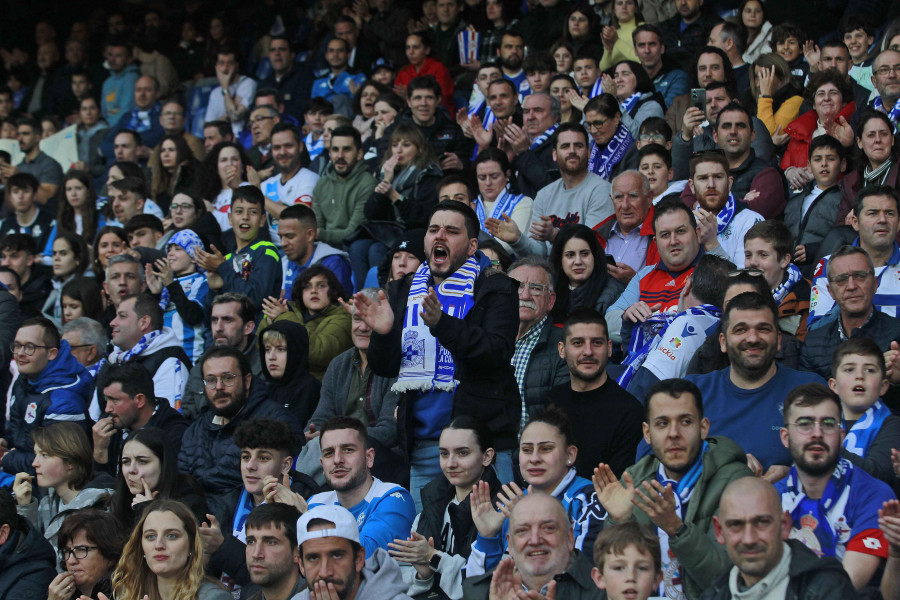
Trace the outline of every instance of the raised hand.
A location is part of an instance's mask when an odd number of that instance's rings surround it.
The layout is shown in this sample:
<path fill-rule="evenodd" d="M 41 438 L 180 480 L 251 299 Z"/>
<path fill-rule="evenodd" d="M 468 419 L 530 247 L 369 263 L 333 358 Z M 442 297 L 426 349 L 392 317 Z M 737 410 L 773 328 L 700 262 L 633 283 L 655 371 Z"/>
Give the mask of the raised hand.
<path fill-rule="evenodd" d="M 608 465 L 601 462 L 593 471 L 592 482 L 598 500 L 614 522 L 624 522 L 630 518 L 633 508 L 632 502 L 635 494 L 635 489 L 631 475 L 626 472 L 623 477 L 625 483 L 624 487 Z"/>
<path fill-rule="evenodd" d="M 72 596 L 75 586 L 75 578 L 70 572 L 64 572 L 57 575 L 51 582 L 48 587 L 48 595 L 47 600 L 69 600 Z"/>
<path fill-rule="evenodd" d="M 372 300 L 361 293 L 358 293 L 353 296 L 353 304 L 356 308 L 358 316 L 375 332 L 383 335 L 388 333 L 392 328 L 394 320 L 394 313 L 383 290 L 379 290 L 377 300 Z"/>
<path fill-rule="evenodd" d="M 204 555 L 208 557 L 217 551 L 224 541 L 220 526 L 215 516 L 211 514 L 207 514 L 208 523 L 204 522 L 200 525 L 199 532 Z"/>
<path fill-rule="evenodd" d="M 491 505 L 490 488 L 487 482 L 479 481 L 473 486 L 473 490 L 470 499 L 470 504 L 473 521 L 481 537 L 490 538 L 499 534 L 506 519 L 506 516 Z"/>
<path fill-rule="evenodd" d="M 485 225 L 491 235 L 501 240 L 511 244 L 517 242 L 521 236 L 521 232 L 516 224 L 507 213 L 501 213 L 501 220 L 491 217 L 485 218 Z"/>
<path fill-rule="evenodd" d="M 623 318 L 627 319 L 633 323 L 644 322 L 655 312 L 662 308 L 662 304 L 658 303 L 652 306 L 648 305 L 642 301 L 638 301 L 633 304 L 624 311 Z"/>
<path fill-rule="evenodd" d="M 521 576 L 514 567 L 513 559 L 507 555 L 499 563 L 492 576 L 489 594 L 489 600 L 517 600 L 516 592 L 522 589 L 522 580 Z"/>
<path fill-rule="evenodd" d="M 774 66 L 770 68 L 760 68 L 760 74 L 758 77 L 759 95 L 772 95 L 776 78 L 775 68 Z"/>
<path fill-rule="evenodd" d="M 112 437 L 115 435 L 116 431 L 112 417 L 105 417 L 97 421 L 92 428 L 92 435 L 94 443 L 94 456 L 96 461 L 99 452 L 102 452 L 103 464 L 108 460 L 107 453 Z"/>
<path fill-rule="evenodd" d="M 701 125 L 706 118 L 706 116 L 702 110 L 694 105 L 685 110 L 682 122 L 682 139 L 688 141 L 702 134 L 702 127 Z"/>
<path fill-rule="evenodd" d="M 209 253 L 201 248 L 197 248 L 195 260 L 198 266 L 208 271 L 214 272 L 226 260 L 223 254 L 214 245 L 210 245 L 211 252 Z"/>
<path fill-rule="evenodd" d="M 428 565 L 431 558 L 434 553 L 434 542 L 433 538 L 426 538 L 420 533 L 413 531 L 409 537 L 405 539 L 397 538 L 392 543 L 388 543 L 388 553 L 398 561 L 416 565 Z"/>
<path fill-rule="evenodd" d="M 635 489 L 635 497 L 632 501 L 634 505 L 646 513 L 653 523 L 672 537 L 684 523 L 677 513 L 674 495 L 671 484 L 664 486 L 655 480 L 643 482 L 641 488 Z"/>
<path fill-rule="evenodd" d="M 617 262 L 615 265 L 609 264 L 608 263 L 607 268 L 609 274 L 620 282 L 627 286 L 636 274 L 635 270 L 625 263 L 621 262 Z"/>
<path fill-rule="evenodd" d="M 157 272 L 155 272 L 152 265 L 148 263 L 144 265 L 146 283 L 149 290 L 154 294 L 160 294 L 164 286 L 161 281 Z"/>
<path fill-rule="evenodd" d="M 567 88 L 566 92 L 566 96 L 572 106 L 578 110 L 583 111 L 584 107 L 590 99 L 588 97 L 580 94 L 573 88 Z"/>
<path fill-rule="evenodd" d="M 828 133 L 840 141 L 841 145 L 847 148 L 852 147 L 854 140 L 854 134 L 852 126 L 846 119 L 844 116 L 839 116 L 831 126 L 829 129 Z"/>
<path fill-rule="evenodd" d="M 821 69 L 820 61 L 821 53 L 819 46 L 812 40 L 807 40 L 803 45 L 803 53 L 812 73 Z"/>
<path fill-rule="evenodd" d="M 707 251 L 710 251 L 719 245 L 717 236 L 718 234 L 718 225 L 717 214 L 711 211 L 708 211 L 698 206 L 694 211 L 698 226 L 700 229 L 700 241 L 704 246 Z"/>
<path fill-rule="evenodd" d="M 506 518 L 510 517 L 511 511 L 517 502 L 525 496 L 525 492 L 519 488 L 519 486 L 512 481 L 507 485 L 502 485 L 502 491 L 498 493 L 498 498 L 497 507 Z M 531 490 L 530 485 L 528 490 Z"/>
<path fill-rule="evenodd" d="M 308 505 L 304 498 L 299 494 L 290 490 L 290 477 L 288 473 L 285 473 L 280 482 L 275 476 L 268 476 L 263 479 L 263 492 L 266 503 L 276 502 L 293 506 L 302 514 L 308 510 Z"/>
<path fill-rule="evenodd" d="M 264 313 L 271 323 L 279 316 L 287 312 L 288 310 L 286 303 L 281 299 L 277 299 L 271 296 L 263 299 L 262 304 L 263 313 Z"/>
<path fill-rule="evenodd" d="M 878 510 L 879 520 L 879 527 L 885 535 L 891 547 L 891 552 L 894 554 L 900 553 L 900 501 L 895 499 L 884 502 L 882 508 Z"/>
<path fill-rule="evenodd" d="M 530 230 L 530 236 L 537 241 L 547 241 L 551 242 L 556 238 L 557 230 L 553 223 L 551 217 L 542 214 L 538 219 L 533 221 Z"/>
<path fill-rule="evenodd" d="M 430 287 L 428 293 L 422 301 L 423 312 L 420 313 L 424 323 L 430 328 L 435 327 L 443 314 L 441 303 L 436 294 L 433 287 Z"/>
<path fill-rule="evenodd" d="M 13 492 L 16 498 L 17 504 L 20 506 L 26 506 L 30 504 L 32 499 L 32 493 L 33 489 L 32 484 L 34 477 L 24 472 L 20 472 L 15 475 L 13 487 Z"/>
<path fill-rule="evenodd" d="M 135 495 L 132 502 L 132 508 L 142 503 L 151 501 L 157 497 L 160 491 L 151 491 L 150 487 L 142 477 L 141 482 L 143 487 L 143 491 Z"/>
<path fill-rule="evenodd" d="M 174 282 L 174 274 L 167 259 L 163 258 L 156 260 L 154 264 L 159 279 L 164 286 L 168 286 Z"/>

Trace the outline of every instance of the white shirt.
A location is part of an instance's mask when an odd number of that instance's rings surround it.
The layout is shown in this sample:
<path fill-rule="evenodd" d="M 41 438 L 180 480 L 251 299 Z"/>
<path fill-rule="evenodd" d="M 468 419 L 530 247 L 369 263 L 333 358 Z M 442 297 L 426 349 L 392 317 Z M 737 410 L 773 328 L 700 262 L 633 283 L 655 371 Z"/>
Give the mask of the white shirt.
<path fill-rule="evenodd" d="M 288 206 L 303 204 L 311 208 L 313 200 L 313 191 L 319 178 L 317 174 L 306 168 L 301 168 L 298 172 L 286 182 L 282 183 L 280 174 L 276 174 L 263 182 L 261 186 L 263 193 L 269 200 Z M 269 214 L 268 218 L 270 234 L 273 243 L 280 246 L 280 239 L 277 233 L 278 227 L 278 219 Z"/>

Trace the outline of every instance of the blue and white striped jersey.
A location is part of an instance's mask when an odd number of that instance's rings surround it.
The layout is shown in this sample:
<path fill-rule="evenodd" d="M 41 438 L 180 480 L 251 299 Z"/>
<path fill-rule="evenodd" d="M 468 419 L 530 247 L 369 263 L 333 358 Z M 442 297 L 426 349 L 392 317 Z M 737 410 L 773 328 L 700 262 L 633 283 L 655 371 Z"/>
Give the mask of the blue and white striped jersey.
<path fill-rule="evenodd" d="M 184 348 L 185 352 L 194 364 L 201 357 L 205 349 L 204 334 L 204 319 L 193 325 L 186 323 L 177 309 L 176 305 L 165 290 L 162 298 L 168 298 L 167 304 L 164 308 L 164 325 L 172 329 Z M 176 278 L 176 282 L 181 286 L 188 301 L 195 302 L 202 308 L 204 304 L 204 300 L 209 290 L 205 274 L 193 273 L 188 275 Z"/>

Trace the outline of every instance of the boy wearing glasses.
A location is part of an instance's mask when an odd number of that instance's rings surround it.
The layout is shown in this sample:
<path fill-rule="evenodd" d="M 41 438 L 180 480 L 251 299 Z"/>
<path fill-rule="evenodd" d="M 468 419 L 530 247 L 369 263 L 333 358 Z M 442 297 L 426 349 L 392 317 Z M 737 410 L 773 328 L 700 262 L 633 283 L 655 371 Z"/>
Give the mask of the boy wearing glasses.
<path fill-rule="evenodd" d="M 867 585 L 888 554 L 888 544 L 878 526 L 878 510 L 884 502 L 896 498 L 890 488 L 840 455 L 845 434 L 841 425 L 841 405 L 838 396 L 822 384 L 806 384 L 793 388 L 784 401 L 784 426 L 780 431 L 781 442 L 790 452 L 793 463 L 787 477 L 774 485 L 781 496 L 782 507 L 792 518 L 790 537 L 800 541 L 819 556 L 832 556 L 841 561 L 857 591 Z"/>

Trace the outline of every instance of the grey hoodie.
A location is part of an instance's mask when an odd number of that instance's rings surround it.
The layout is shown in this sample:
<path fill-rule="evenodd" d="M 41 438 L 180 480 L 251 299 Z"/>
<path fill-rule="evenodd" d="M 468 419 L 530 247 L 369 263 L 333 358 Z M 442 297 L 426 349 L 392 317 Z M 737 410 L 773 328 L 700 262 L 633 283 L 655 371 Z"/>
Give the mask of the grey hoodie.
<path fill-rule="evenodd" d="M 382 548 L 378 548 L 372 556 L 367 559 L 361 575 L 362 580 L 353 600 L 412 600 L 407 594 L 408 586 L 403 580 L 399 564 Z M 307 589 L 293 596 L 290 600 L 310 600 L 310 588 Z"/>
<path fill-rule="evenodd" d="M 57 542 L 58 532 L 63 522 L 68 515 L 80 509 L 93 507 L 99 504 L 104 505 L 114 490 L 107 488 L 90 488 L 81 489 L 69 505 L 62 505 L 61 499 L 52 491 L 38 502 L 33 499 L 30 504 L 17 507 L 17 511 L 20 516 L 27 518 L 34 528 L 42 533 L 52 546 L 55 555 L 58 551 Z"/>

